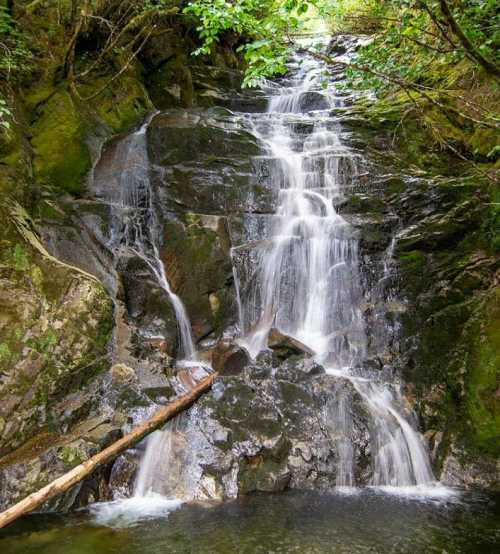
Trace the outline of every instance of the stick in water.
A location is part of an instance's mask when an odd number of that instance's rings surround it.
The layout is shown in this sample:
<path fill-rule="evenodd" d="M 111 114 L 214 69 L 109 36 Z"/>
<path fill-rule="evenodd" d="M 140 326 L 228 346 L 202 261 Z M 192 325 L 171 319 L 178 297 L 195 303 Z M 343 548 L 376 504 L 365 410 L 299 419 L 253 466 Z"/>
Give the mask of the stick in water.
<path fill-rule="evenodd" d="M 211 388 L 218 373 L 213 373 L 202 380 L 190 391 L 157 411 L 153 416 L 138 426 L 132 431 L 100 452 L 36 492 L 31 494 L 16 504 L 0 514 L 0 528 L 5 526 L 35 509 L 45 502 L 63 493 L 90 474 L 98 467 L 115 458 L 121 453 L 135 444 L 178 414 L 188 408 L 201 396 Z"/>

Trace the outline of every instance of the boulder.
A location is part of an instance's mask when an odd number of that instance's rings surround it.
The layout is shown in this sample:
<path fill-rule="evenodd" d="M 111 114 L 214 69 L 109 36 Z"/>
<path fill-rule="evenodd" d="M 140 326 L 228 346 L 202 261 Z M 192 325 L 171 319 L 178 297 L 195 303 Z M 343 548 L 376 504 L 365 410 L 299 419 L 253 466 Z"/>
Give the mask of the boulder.
<path fill-rule="evenodd" d="M 318 110 L 325 110 L 329 109 L 330 105 L 329 101 L 325 94 L 318 92 L 312 91 L 308 91 L 301 95 L 299 102 L 299 108 L 302 112 L 306 112 Z"/>
<path fill-rule="evenodd" d="M 112 366 L 111 371 L 111 375 L 113 383 L 120 384 L 125 384 L 130 383 L 137 380 L 137 376 L 134 370 L 130 367 L 122 363 L 117 363 Z"/>
<path fill-rule="evenodd" d="M 242 372 L 247 367 L 250 362 L 250 356 L 246 349 L 237 344 L 224 341 L 221 341 L 213 351 L 212 354 L 212 366 L 214 370 L 225 376 L 236 375 Z"/>
<path fill-rule="evenodd" d="M 285 359 L 293 355 L 301 355 L 312 356 L 315 354 L 312 350 L 297 339 L 285 334 L 276 328 L 272 328 L 268 337 L 268 346 L 275 352 L 279 359 Z"/>

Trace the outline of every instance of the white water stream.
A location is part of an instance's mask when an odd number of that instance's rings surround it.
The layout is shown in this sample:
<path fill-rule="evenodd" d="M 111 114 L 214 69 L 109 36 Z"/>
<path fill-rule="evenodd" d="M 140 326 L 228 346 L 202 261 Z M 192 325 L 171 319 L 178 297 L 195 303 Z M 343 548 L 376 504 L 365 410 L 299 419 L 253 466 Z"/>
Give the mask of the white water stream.
<path fill-rule="evenodd" d="M 249 116 L 253 133 L 260 139 L 268 169 L 268 180 L 276 192 L 277 206 L 267 240 L 258 242 L 256 276 L 250 289 L 241 285 L 235 262 L 233 266 L 242 336 L 240 340 L 254 358 L 267 346 L 267 337 L 272 326 L 298 339 L 314 351 L 316 359 L 335 378 L 348 381 L 363 401 L 371 421 L 372 485 L 399 491 L 416 490 L 428 491 L 435 483 L 424 441 L 410 421 L 411 413 L 405 406 L 398 386 L 362 369 L 368 354 L 368 339 L 362 310 L 364 295 L 361 283 L 357 235 L 352 227 L 334 207 L 358 174 L 359 157 L 341 142 L 341 126 L 332 123 L 330 109 L 342 105 L 342 97 L 332 88 L 323 89 L 321 63 L 306 57 L 297 57 L 291 64 L 293 77 L 282 87 L 273 84 L 267 113 Z M 121 247 L 131 250 L 147 264 L 172 303 L 177 319 L 184 364 L 197 361 L 189 320 L 181 300 L 172 292 L 158 250 L 157 223 L 148 172 L 146 124 L 129 138 L 125 168 L 120 177 L 120 205 L 127 213 L 125 229 L 121 231 Z M 122 516 L 127 520 L 167 513 L 186 498 L 184 458 L 186 433 L 177 420 L 150 436 L 139 470 L 132 498 L 100 507 L 98 515 L 102 522 Z M 338 387 L 329 416 L 336 431 L 337 468 L 336 485 L 341 489 L 355 486 L 354 447 L 351 437 L 352 421 L 351 399 Z M 384 263 L 382 281 L 389 276 L 390 262 L 387 258 Z M 388 258 L 392 257 L 395 239 L 388 248 Z"/>
<path fill-rule="evenodd" d="M 331 124 L 329 109 L 342 105 L 342 98 L 331 89 L 324 90 L 321 84 L 321 64 L 306 56 L 295 61 L 295 76 L 282 88 L 273 88 L 267 114 L 255 121 L 254 132 L 263 144 L 270 169 L 270 181 L 277 194 L 278 204 L 268 242 L 259 251 L 257 277 L 250 292 L 240 300 L 240 325 L 243 332 L 242 343 L 254 357 L 266 346 L 268 333 L 273 326 L 298 339 L 313 350 L 317 361 L 325 367 L 328 373 L 351 382 L 370 414 L 373 467 L 372 485 L 390 487 L 426 486 L 435 482 L 423 439 L 407 420 L 398 386 L 361 369 L 367 354 L 367 335 L 362 311 L 363 295 L 359 273 L 358 240 L 352 226 L 335 210 L 335 201 L 356 178 L 357 157 L 340 141 L 340 127 Z M 338 448 L 337 487 L 349 487 L 354 484 L 353 447 L 349 439 L 350 414 L 348 398 L 338 397 L 332 416 L 338 431 Z M 310 128 L 310 133 L 297 132 L 298 122 Z M 385 262 L 384 277 L 389 270 Z"/>
<path fill-rule="evenodd" d="M 165 268 L 159 253 L 159 237 L 156 236 L 160 227 L 153 203 L 153 196 L 149 173 L 146 132 L 148 126 L 152 118 L 151 116 L 140 129 L 128 137 L 125 156 L 126 163 L 125 168 L 120 175 L 121 207 L 130 210 L 125 222 L 125 228 L 123 232 L 122 247 L 130 250 L 146 263 L 156 278 L 159 285 L 165 292 L 169 298 L 175 313 L 179 333 L 180 345 L 180 357 L 186 361 L 197 361 L 197 355 L 193 339 L 190 322 L 185 308 L 179 296 L 172 291 L 166 275 Z"/>
<path fill-rule="evenodd" d="M 119 165 L 118 183 L 99 192 L 111 206 L 113 217 L 112 233 L 110 247 L 118 255 L 132 254 L 142 260 L 150 270 L 157 283 L 167 296 L 174 310 L 178 329 L 179 343 L 177 364 L 183 368 L 206 365 L 199 362 L 193 338 L 188 314 L 179 296 L 173 292 L 168 281 L 165 268 L 159 252 L 161 226 L 154 205 L 154 197 L 149 172 L 146 131 L 155 113 L 139 129 L 114 145 L 113 162 Z M 181 477 L 183 473 L 183 458 L 179 453 L 185 451 L 183 427 L 185 422 L 180 416 L 148 437 L 131 498 L 108 503 L 97 504 L 94 508 L 97 518 L 100 522 L 126 525 L 140 518 L 164 515 L 181 504 L 184 498 Z"/>

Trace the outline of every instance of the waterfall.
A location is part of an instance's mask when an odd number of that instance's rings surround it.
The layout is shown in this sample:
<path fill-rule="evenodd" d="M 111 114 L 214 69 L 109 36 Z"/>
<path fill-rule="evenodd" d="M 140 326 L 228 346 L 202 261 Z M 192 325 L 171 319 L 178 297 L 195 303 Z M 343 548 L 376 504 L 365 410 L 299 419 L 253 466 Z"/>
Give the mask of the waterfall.
<path fill-rule="evenodd" d="M 158 283 L 168 296 L 174 309 L 180 338 L 180 351 L 182 360 L 177 362 L 185 367 L 198 361 L 189 319 L 185 308 L 180 298 L 172 290 L 167 278 L 164 265 L 159 254 L 158 245 L 159 241 L 155 234 L 155 230 L 160 228 L 153 203 L 153 195 L 149 175 L 149 165 L 147 155 L 146 131 L 150 119 L 137 132 L 132 135 L 129 144 L 130 151 L 136 156 L 140 153 L 144 163 L 131 167 L 127 165 L 121 176 L 122 206 L 131 207 L 137 211 L 126 223 L 123 243 L 147 264 L 155 276 Z M 158 497 L 174 500 L 185 497 L 185 491 L 182 486 L 183 466 L 183 455 L 185 451 L 184 417 L 180 416 L 147 438 L 145 450 L 140 463 L 134 490 L 133 499 L 151 498 L 156 502 Z"/>
<path fill-rule="evenodd" d="M 130 252 L 145 262 L 154 276 L 158 284 L 168 297 L 174 310 L 178 328 L 181 357 L 187 361 L 197 361 L 197 356 L 188 315 L 180 298 L 171 289 L 159 251 L 160 238 L 159 233 L 161 227 L 154 206 L 154 197 L 149 174 L 149 165 L 146 134 L 147 128 L 155 113 L 135 132 L 131 134 L 117 144 L 114 155 L 121 166 L 116 189 L 112 190 L 110 199 L 114 223 L 111 233 L 111 249 L 119 254 Z"/>
<path fill-rule="evenodd" d="M 152 114 L 137 131 L 116 142 L 111 149 L 111 167 L 116 171 L 109 175 L 105 170 L 101 175 L 99 163 L 94 170 L 90 188 L 110 206 L 112 224 L 108 246 L 118 260 L 131 253 L 145 263 L 158 284 L 168 297 L 175 312 L 179 338 L 178 364 L 185 368 L 193 364 L 200 365 L 194 343 L 188 314 L 180 298 L 172 291 L 159 250 L 161 225 L 154 207 L 154 196 L 149 173 L 150 169 L 148 156 L 146 131 L 152 119 L 157 114 Z M 178 506 L 184 496 L 183 484 L 186 420 L 180 416 L 148 437 L 137 475 L 133 496 L 129 500 L 101 505 L 96 510 L 100 521 L 123 519 L 125 521 L 167 513 Z"/>
<path fill-rule="evenodd" d="M 348 381 L 363 400 L 370 417 L 373 464 L 372 485 L 400 487 L 428 484 L 434 482 L 425 445 L 419 434 L 408 421 L 398 386 L 362 369 L 364 360 L 368 357 L 368 341 L 362 309 L 363 294 L 356 232 L 335 208 L 336 202 L 355 181 L 360 157 L 341 142 L 339 125 L 330 119 L 331 108 L 342 105 L 342 98 L 332 89 L 322 87 L 321 63 L 307 57 L 296 57 L 290 65 L 295 76 L 288 80 L 283 88 L 273 86 L 267 113 L 253 121 L 254 134 L 260 139 L 269 168 L 269 179 L 277 197 L 277 205 L 268 239 L 257 251 L 258 267 L 251 288 L 243 298 L 238 284 L 240 323 L 243 335 L 240 340 L 254 357 L 266 346 L 267 336 L 272 326 L 300 340 L 315 352 L 316 360 L 334 377 Z M 342 487 L 354 485 L 353 448 L 349 434 L 351 423 L 348 398 L 339 387 L 329 414 L 334 428 L 338 457 L 336 485 Z M 389 262 L 385 262 L 384 277 L 389 274 Z M 390 258 L 395 244 L 394 240 L 387 253 Z M 300 126 L 312 129 L 304 134 Z"/>

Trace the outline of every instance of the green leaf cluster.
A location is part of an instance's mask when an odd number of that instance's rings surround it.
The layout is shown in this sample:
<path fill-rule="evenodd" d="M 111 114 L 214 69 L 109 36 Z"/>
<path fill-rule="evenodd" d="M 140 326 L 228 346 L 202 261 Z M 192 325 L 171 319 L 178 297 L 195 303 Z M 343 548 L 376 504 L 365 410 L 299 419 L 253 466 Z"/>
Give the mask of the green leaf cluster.
<path fill-rule="evenodd" d="M 240 40 L 238 51 L 242 53 L 247 65 L 244 86 L 255 86 L 263 78 L 286 73 L 286 61 L 290 53 L 291 43 L 290 37 L 301 30 L 306 20 L 305 15 L 312 6 L 318 3 L 314 0 L 192 0 L 185 9 L 183 13 L 195 15 L 199 22 L 197 29 L 202 45 L 195 51 L 195 55 L 205 55 L 210 54 L 216 43 L 229 33 L 235 34 Z"/>
<path fill-rule="evenodd" d="M 8 10 L 4 6 L 0 6 L 0 79 L 5 80 L 9 80 L 15 78 L 21 74 L 27 72 L 30 68 L 29 64 L 33 56 L 28 44 L 27 38 L 25 34 L 16 24 Z"/>
<path fill-rule="evenodd" d="M 364 12 L 351 12 L 353 19 L 378 21 L 378 27 L 370 42 L 359 51 L 355 64 L 358 68 L 351 68 L 348 72 L 351 81 L 346 86 L 370 89 L 382 93 L 394 86 L 389 79 L 384 79 L 382 75 L 394 76 L 407 82 L 430 87 L 448 87 L 454 84 L 449 81 L 456 75 L 450 75 L 449 68 L 460 64 L 468 59 L 476 69 L 480 69 L 478 62 L 469 55 L 444 19 L 439 1 L 401 0 L 390 0 L 382 3 L 364 2 Z M 500 48 L 500 12 L 496 1 L 463 0 L 459 2 L 447 1 L 454 17 L 466 36 L 483 56 L 498 64 Z M 363 70 L 359 67 L 371 69 L 373 72 Z M 352 3 L 342 1 L 338 4 Z"/>

